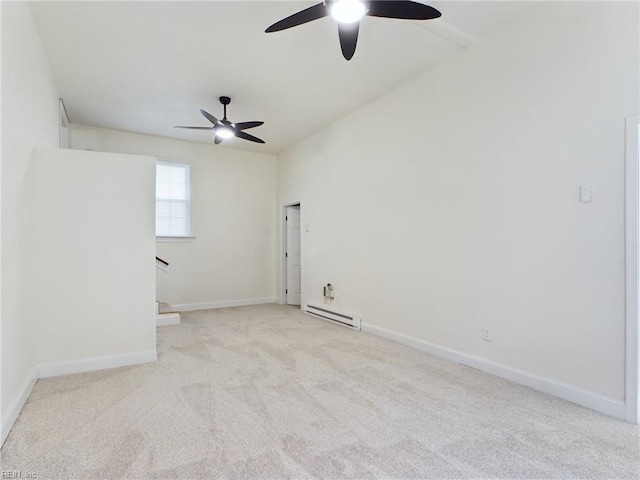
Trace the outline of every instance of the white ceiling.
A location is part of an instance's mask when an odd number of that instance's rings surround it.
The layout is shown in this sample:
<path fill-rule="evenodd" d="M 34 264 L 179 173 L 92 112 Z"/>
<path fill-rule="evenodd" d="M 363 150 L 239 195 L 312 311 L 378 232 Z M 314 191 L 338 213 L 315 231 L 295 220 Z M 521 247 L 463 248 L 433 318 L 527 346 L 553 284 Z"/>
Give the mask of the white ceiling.
<path fill-rule="evenodd" d="M 199 114 L 201 107 L 220 119 L 223 110 L 217 98 L 223 94 L 233 98 L 227 114 L 233 122 L 262 120 L 266 125 L 247 131 L 267 141 L 266 146 L 236 139 L 225 141 L 224 146 L 268 153 L 276 153 L 335 121 L 430 67 L 441 59 L 472 45 L 500 25 L 527 13 L 533 4 L 524 2 L 487 2 L 433 1 L 427 2 L 442 12 L 442 19 L 420 22 L 365 17 L 362 23 L 356 54 L 350 62 L 341 56 L 335 22 L 327 18 L 277 33 L 265 34 L 263 30 L 271 24 L 316 2 L 280 1 L 236 1 L 199 2 L 32 2 L 33 15 L 71 122 L 205 143 L 212 143 L 211 132 L 174 129 L 174 125 L 210 126 L 209 122 Z"/>

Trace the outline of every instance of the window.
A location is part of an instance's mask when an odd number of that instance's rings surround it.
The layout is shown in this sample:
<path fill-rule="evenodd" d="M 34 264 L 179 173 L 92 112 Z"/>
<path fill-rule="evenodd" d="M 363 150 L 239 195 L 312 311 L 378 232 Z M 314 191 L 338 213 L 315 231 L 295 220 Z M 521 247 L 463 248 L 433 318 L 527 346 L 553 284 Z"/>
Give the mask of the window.
<path fill-rule="evenodd" d="M 190 195 L 190 165 L 163 161 L 158 161 L 156 168 L 156 237 L 192 237 Z"/>

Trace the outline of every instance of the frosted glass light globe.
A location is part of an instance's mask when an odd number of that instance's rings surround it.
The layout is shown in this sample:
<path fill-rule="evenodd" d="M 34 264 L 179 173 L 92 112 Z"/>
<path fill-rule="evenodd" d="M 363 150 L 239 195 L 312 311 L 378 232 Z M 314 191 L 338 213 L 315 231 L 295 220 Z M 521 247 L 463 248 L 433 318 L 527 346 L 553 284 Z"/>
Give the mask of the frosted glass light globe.
<path fill-rule="evenodd" d="M 215 130 L 215 135 L 220 138 L 225 139 L 231 138 L 235 135 L 233 129 L 229 127 L 223 126 L 218 126 Z"/>
<path fill-rule="evenodd" d="M 362 1 L 358 0 L 338 0 L 332 5 L 330 12 L 334 19 L 338 22 L 348 24 L 357 22 L 364 16 L 366 9 Z"/>

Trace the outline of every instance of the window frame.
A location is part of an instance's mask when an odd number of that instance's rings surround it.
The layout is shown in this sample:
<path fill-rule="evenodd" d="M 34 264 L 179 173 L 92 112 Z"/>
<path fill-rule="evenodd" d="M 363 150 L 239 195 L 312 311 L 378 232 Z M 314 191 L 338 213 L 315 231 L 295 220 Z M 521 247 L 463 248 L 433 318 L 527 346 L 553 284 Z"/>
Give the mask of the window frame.
<path fill-rule="evenodd" d="M 188 209 L 190 230 L 188 235 L 180 236 L 161 236 L 157 235 L 157 224 L 156 227 L 156 242 L 173 243 L 192 242 L 196 240 L 193 213 L 193 190 L 192 169 L 192 165 L 188 162 L 162 158 L 156 158 L 156 190 L 155 195 L 156 209 L 157 211 L 157 203 L 159 199 L 158 195 L 157 178 L 157 169 L 158 165 L 174 166 L 178 166 L 185 169 L 188 177 L 187 185 L 187 203 Z M 165 199 L 163 200 L 175 201 L 171 199 Z M 156 220 L 157 216 L 153 219 Z"/>

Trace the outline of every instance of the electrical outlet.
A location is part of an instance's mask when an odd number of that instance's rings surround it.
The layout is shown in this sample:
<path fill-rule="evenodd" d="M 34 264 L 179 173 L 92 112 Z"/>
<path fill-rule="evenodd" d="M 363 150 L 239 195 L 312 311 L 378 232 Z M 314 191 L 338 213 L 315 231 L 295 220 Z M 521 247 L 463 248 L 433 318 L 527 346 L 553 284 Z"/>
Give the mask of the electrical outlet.
<path fill-rule="evenodd" d="M 484 341 L 491 342 L 493 339 L 493 333 L 491 329 L 483 326 L 482 329 L 482 338 Z"/>

